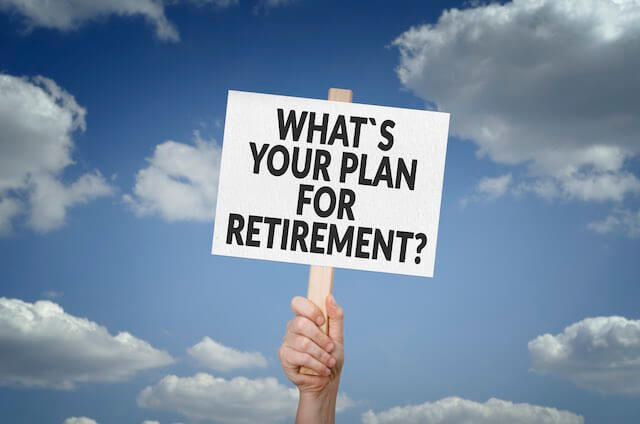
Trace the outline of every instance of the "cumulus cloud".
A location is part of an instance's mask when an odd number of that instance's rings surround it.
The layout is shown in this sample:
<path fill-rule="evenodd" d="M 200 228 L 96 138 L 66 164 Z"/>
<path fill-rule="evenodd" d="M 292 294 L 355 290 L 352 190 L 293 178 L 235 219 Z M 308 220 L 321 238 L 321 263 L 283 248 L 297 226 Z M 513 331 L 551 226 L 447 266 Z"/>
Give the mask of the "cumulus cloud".
<path fill-rule="evenodd" d="M 168 375 L 155 385 L 146 387 L 138 394 L 137 402 L 140 407 L 159 409 L 177 412 L 194 421 L 210 421 L 228 424 L 275 423 L 294 416 L 298 399 L 298 390 L 281 385 L 275 378 L 252 379 L 238 377 L 228 380 L 203 373 L 199 373 L 191 377 L 178 377 L 174 375 Z M 339 395 L 336 411 L 340 412 L 354 404 L 346 395 Z"/>
<path fill-rule="evenodd" d="M 466 206 L 469 202 L 485 200 L 488 201 L 494 200 L 506 194 L 510 186 L 512 180 L 512 176 L 510 173 L 496 177 L 483 177 L 477 184 L 474 193 L 468 196 L 464 197 L 461 201 L 462 206 Z"/>
<path fill-rule="evenodd" d="M 88 22 L 113 15 L 120 16 L 139 16 L 144 18 L 155 27 L 156 36 L 161 40 L 178 41 L 180 36 L 173 24 L 169 22 L 165 15 L 164 5 L 162 1 L 152 0 L 93 0 L 89 1 L 61 0 L 54 1 L 44 0 L 0 0 L 0 10 L 16 13 L 24 18 L 25 23 L 29 29 L 36 27 L 50 28 L 65 31 L 74 30 Z M 217 0 L 216 3 L 223 2 L 225 0 Z"/>
<path fill-rule="evenodd" d="M 493 398 L 484 403 L 480 403 L 456 397 L 448 397 L 435 402 L 428 402 L 418 405 L 411 405 L 392 408 L 383 412 L 375 413 L 370 410 L 362 415 L 362 424 L 455 424 L 460 423 L 489 424 L 583 424 L 584 418 L 571 412 L 523 403 L 515 403 Z"/>
<path fill-rule="evenodd" d="M 147 387 L 140 393 L 137 400 L 139 406 L 147 408 L 165 409 L 178 412 L 190 419 L 214 421 L 225 423 L 237 423 L 276 422 L 294 415 L 297 399 L 297 390 L 283 386 L 274 378 L 259 379 L 253 380 L 242 377 L 227 380 L 203 373 L 199 373 L 194 376 L 181 378 L 174 375 L 165 376 L 157 385 Z"/>
<path fill-rule="evenodd" d="M 68 314 L 57 304 L 50 301 L 41 301 L 30 303 L 17 299 L 0 298 L 0 385 L 26 387 L 37 387 L 61 389 L 71 389 L 77 382 L 121 381 L 129 378 L 139 371 L 171 364 L 174 360 L 167 352 L 156 349 L 146 342 L 126 332 L 121 332 L 113 337 L 107 329 L 91 321 Z"/>
<path fill-rule="evenodd" d="M 612 211 L 608 216 L 601 220 L 598 220 L 588 223 L 587 228 L 597 233 L 602 234 L 620 232 L 631 238 L 636 238 L 640 237 L 640 210 L 634 211 L 627 209 L 619 208 Z"/>
<path fill-rule="evenodd" d="M 546 334 L 539 336 L 527 344 L 531 357 L 533 370 L 565 378 L 584 388 L 605 393 L 640 394 L 640 320 L 631 320 L 617 316 L 586 318 L 569 326 L 561 333 L 556 335 Z"/>
<path fill-rule="evenodd" d="M 225 372 L 237 369 L 256 368 L 263 368 L 267 366 L 267 359 L 259 352 L 243 352 L 223 345 L 215 341 L 208 337 L 204 337 L 200 342 L 188 349 L 188 354 L 202 366 L 218 371 Z"/>
<path fill-rule="evenodd" d="M 445 11 L 435 24 L 415 26 L 393 41 L 402 54 L 397 72 L 402 84 L 432 106 L 452 113 L 452 131 L 459 137 L 471 140 L 478 146 L 478 155 L 502 164 L 526 166 L 527 173 L 520 188 L 545 197 L 557 197 L 597 202 L 620 201 L 640 192 L 640 179 L 629 169 L 628 162 L 640 153 L 640 120 L 636 119 L 640 111 L 640 80 L 636 77 L 640 70 L 640 4 L 635 0 L 602 1 L 598 0 L 516 0 L 503 4 L 491 3 L 465 9 Z"/>
<path fill-rule="evenodd" d="M 65 424 L 98 424 L 96 421 L 90 418 L 86 417 L 69 417 L 62 423 Z"/>
<path fill-rule="evenodd" d="M 13 221 L 19 214 L 26 213 L 27 223 L 32 229 L 42 232 L 50 231 L 63 225 L 69 208 L 112 193 L 113 189 L 97 170 L 84 174 L 68 185 L 61 180 L 61 173 L 73 163 L 71 154 L 74 146 L 73 135 L 75 131 L 84 131 L 86 110 L 78 104 L 73 96 L 61 88 L 52 80 L 40 76 L 33 78 L 22 78 L 0 73 L 0 161 L 0 234 L 11 231 Z"/>
<path fill-rule="evenodd" d="M 213 219 L 217 192 L 221 147 L 213 141 L 205 141 L 196 130 L 193 145 L 170 141 L 157 145 L 151 158 L 148 159 L 149 166 L 138 171 L 132 194 L 127 194 L 123 198 L 133 209 L 136 214 L 140 216 L 157 214 L 169 221 L 185 220 L 200 221 L 209 221 Z"/>

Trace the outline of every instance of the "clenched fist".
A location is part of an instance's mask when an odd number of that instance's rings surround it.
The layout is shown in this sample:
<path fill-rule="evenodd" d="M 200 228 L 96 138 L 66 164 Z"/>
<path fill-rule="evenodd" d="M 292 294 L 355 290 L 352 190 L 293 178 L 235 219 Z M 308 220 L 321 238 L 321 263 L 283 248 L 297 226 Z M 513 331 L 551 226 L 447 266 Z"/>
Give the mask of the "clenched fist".
<path fill-rule="evenodd" d="M 325 319 L 320 309 L 308 299 L 299 296 L 292 299 L 291 304 L 295 317 L 288 323 L 286 333 L 279 351 L 279 355 L 283 370 L 290 381 L 296 385 L 300 392 L 300 397 L 296 422 L 301 423 L 333 423 L 335 419 L 335 408 L 340 376 L 344 360 L 344 314 L 342 309 L 330 294 L 326 299 L 326 307 L 328 319 L 328 331 L 325 335 L 319 326 L 323 325 Z M 317 375 L 301 374 L 301 366 L 313 370 Z"/>

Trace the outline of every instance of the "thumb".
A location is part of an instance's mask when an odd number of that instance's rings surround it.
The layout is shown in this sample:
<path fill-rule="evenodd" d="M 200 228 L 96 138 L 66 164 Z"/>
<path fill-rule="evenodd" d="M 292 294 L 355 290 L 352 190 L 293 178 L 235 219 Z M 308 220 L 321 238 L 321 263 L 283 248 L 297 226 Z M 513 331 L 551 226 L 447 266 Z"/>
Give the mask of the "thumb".
<path fill-rule="evenodd" d="M 328 335 L 334 340 L 341 344 L 344 344 L 344 310 L 336 303 L 332 294 L 329 294 L 326 298 L 326 307 L 328 319 Z"/>

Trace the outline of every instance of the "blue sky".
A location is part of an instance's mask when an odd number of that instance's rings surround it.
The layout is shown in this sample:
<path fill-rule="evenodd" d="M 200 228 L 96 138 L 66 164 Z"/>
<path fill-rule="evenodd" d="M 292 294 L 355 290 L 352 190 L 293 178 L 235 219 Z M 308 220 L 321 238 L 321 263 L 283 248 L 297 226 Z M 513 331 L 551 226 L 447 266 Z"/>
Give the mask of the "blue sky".
<path fill-rule="evenodd" d="M 510 422 L 565 422 L 636 423 L 640 416 L 640 328 L 638 272 L 640 225 L 640 138 L 638 93 L 640 7 L 634 2 L 525 1 L 488 5 L 461 2 L 205 1 L 127 3 L 103 0 L 90 7 L 36 2 L 0 0 L 0 166 L 0 298 L 0 417 L 6 422 L 61 423 L 71 417 L 88 417 L 99 423 L 196 422 L 204 411 L 214 422 L 229 423 L 229 413 L 251 422 L 248 412 L 285 398 L 282 416 L 257 415 L 266 420 L 287 420 L 290 385 L 281 373 L 276 353 L 290 315 L 289 298 L 306 292 L 308 266 L 210 256 L 218 152 L 222 141 L 227 89 L 325 99 L 329 87 L 351 88 L 356 102 L 418 109 L 435 108 L 452 113 L 434 279 L 337 269 L 333 294 L 346 310 L 346 361 L 340 390 L 350 399 L 338 422 L 401 422 L 389 408 L 424 404 L 427 412 L 438 402 L 445 412 L 444 420 L 416 413 L 416 422 L 455 422 L 463 417 L 479 423 L 480 408 L 495 422 L 504 419 L 487 400 L 509 401 Z M 240 376 L 255 384 L 274 377 L 278 383 L 251 398 L 230 383 Z M 516 403 L 564 411 L 556 421 L 544 421 Z M 200 389 L 190 400 L 164 389 L 170 374 L 180 386 Z M 245 358 L 245 365 L 222 369 L 220 358 Z M 131 334 L 147 347 L 115 338 L 121 330 Z M 188 353 L 190 348 L 202 342 L 209 359 Z M 225 396 L 236 396 L 242 409 L 229 409 Z M 181 194 L 193 199 L 198 208 L 181 207 Z M 166 179 L 175 184 L 176 191 L 166 191 Z M 217 390 L 204 384 L 215 376 Z M 259 353 L 248 359 L 237 351 Z"/>

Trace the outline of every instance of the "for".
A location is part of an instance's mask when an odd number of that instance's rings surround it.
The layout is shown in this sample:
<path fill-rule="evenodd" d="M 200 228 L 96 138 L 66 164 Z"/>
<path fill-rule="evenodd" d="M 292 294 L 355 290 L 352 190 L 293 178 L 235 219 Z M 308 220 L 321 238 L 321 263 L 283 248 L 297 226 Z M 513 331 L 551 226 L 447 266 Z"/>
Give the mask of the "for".
<path fill-rule="evenodd" d="M 355 191 L 341 187 L 338 197 L 332 188 L 327 186 L 322 186 L 317 190 L 313 196 L 313 205 L 316 215 L 323 218 L 329 217 L 337 209 L 337 218 L 341 219 L 346 215 L 349 220 L 354 220 L 352 208 L 356 199 Z M 301 184 L 299 187 L 299 193 L 297 205 L 297 214 L 302 216 L 302 211 L 305 204 L 311 204 L 312 198 L 306 196 L 306 193 L 314 191 L 314 185 Z"/>

